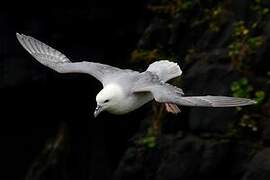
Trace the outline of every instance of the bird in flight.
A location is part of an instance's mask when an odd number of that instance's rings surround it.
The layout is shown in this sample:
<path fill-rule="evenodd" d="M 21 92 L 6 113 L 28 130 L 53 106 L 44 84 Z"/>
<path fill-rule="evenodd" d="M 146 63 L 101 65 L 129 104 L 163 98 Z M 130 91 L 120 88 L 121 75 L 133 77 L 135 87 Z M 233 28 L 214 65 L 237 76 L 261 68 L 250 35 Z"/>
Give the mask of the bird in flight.
<path fill-rule="evenodd" d="M 42 64 L 60 73 L 85 73 L 94 77 L 102 83 L 103 89 L 97 94 L 96 99 L 97 106 L 94 112 L 94 116 L 96 117 L 103 111 L 107 111 L 113 114 L 124 114 L 132 111 L 142 106 L 148 102 L 154 99 L 156 102 L 165 104 L 166 110 L 172 113 L 179 113 L 180 111 L 177 105 L 182 106 L 217 107 L 229 107 L 242 106 L 256 104 L 256 101 L 250 99 L 234 97 L 220 96 L 184 96 L 182 89 L 167 83 L 167 81 L 179 76 L 183 73 L 177 63 L 166 60 L 157 61 L 149 65 L 145 72 L 140 72 L 128 69 L 122 69 L 108 65 L 94 62 L 83 61 L 81 62 L 71 62 L 65 55 L 49 46 L 32 37 L 17 33 L 16 36 L 22 46 L 38 61 Z"/>

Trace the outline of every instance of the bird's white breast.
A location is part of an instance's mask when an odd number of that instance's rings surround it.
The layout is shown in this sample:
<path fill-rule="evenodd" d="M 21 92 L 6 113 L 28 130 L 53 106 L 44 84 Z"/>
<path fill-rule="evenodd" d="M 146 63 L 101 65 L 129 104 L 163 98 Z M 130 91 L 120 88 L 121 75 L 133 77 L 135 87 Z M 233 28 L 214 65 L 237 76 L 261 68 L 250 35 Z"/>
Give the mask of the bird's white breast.
<path fill-rule="evenodd" d="M 132 111 L 140 107 L 154 98 L 152 96 L 150 93 L 136 93 L 136 94 L 129 92 L 124 91 L 120 86 L 116 85 L 108 85 L 110 88 L 111 93 L 114 93 L 114 101 L 113 105 L 107 108 L 107 111 L 113 114 L 124 114 Z"/>

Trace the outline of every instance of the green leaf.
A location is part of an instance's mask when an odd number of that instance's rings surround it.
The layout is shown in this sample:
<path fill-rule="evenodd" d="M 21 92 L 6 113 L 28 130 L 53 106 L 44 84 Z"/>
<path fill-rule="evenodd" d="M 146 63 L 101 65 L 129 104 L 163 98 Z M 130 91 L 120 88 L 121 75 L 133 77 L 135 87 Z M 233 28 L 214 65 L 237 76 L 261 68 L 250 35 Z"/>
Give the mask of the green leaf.
<path fill-rule="evenodd" d="M 255 94 L 255 99 L 259 105 L 260 104 L 261 104 L 265 98 L 265 96 L 266 96 L 264 91 L 260 90 L 261 91 L 256 91 Z"/>

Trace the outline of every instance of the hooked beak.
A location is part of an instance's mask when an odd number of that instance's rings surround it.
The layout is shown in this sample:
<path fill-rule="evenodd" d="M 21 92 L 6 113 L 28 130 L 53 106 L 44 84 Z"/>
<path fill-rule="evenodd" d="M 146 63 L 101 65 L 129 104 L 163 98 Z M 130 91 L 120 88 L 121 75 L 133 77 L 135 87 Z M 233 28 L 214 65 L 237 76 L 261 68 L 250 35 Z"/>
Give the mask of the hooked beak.
<path fill-rule="evenodd" d="M 94 112 L 94 117 L 96 118 L 103 110 L 103 109 L 101 105 L 97 105 L 97 106 Z"/>

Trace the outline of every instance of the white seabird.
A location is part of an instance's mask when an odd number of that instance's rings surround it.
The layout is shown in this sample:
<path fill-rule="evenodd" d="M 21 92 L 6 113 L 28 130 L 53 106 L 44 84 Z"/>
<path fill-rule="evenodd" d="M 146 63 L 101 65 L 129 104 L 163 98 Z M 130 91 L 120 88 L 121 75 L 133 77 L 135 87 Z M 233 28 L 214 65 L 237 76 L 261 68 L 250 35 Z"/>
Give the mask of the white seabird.
<path fill-rule="evenodd" d="M 23 47 L 38 61 L 42 64 L 60 73 L 85 73 L 91 75 L 100 81 L 104 88 L 97 94 L 96 98 L 97 106 L 94 113 L 95 117 L 103 111 L 107 111 L 113 114 L 124 114 L 132 111 L 140 107 L 153 99 L 160 103 L 164 103 L 167 111 L 173 113 L 178 113 L 180 111 L 177 105 L 184 106 L 217 107 L 229 107 L 251 105 L 256 103 L 256 101 L 244 98 L 221 96 L 182 96 L 184 95 L 183 91 L 179 88 L 165 82 L 182 74 L 181 70 L 177 63 L 171 62 L 167 60 L 161 60 L 150 64 L 146 71 L 140 72 L 127 69 L 123 69 L 99 63 L 85 61 L 72 63 L 65 55 L 47 45 L 32 37 L 17 33 L 17 38 Z"/>

